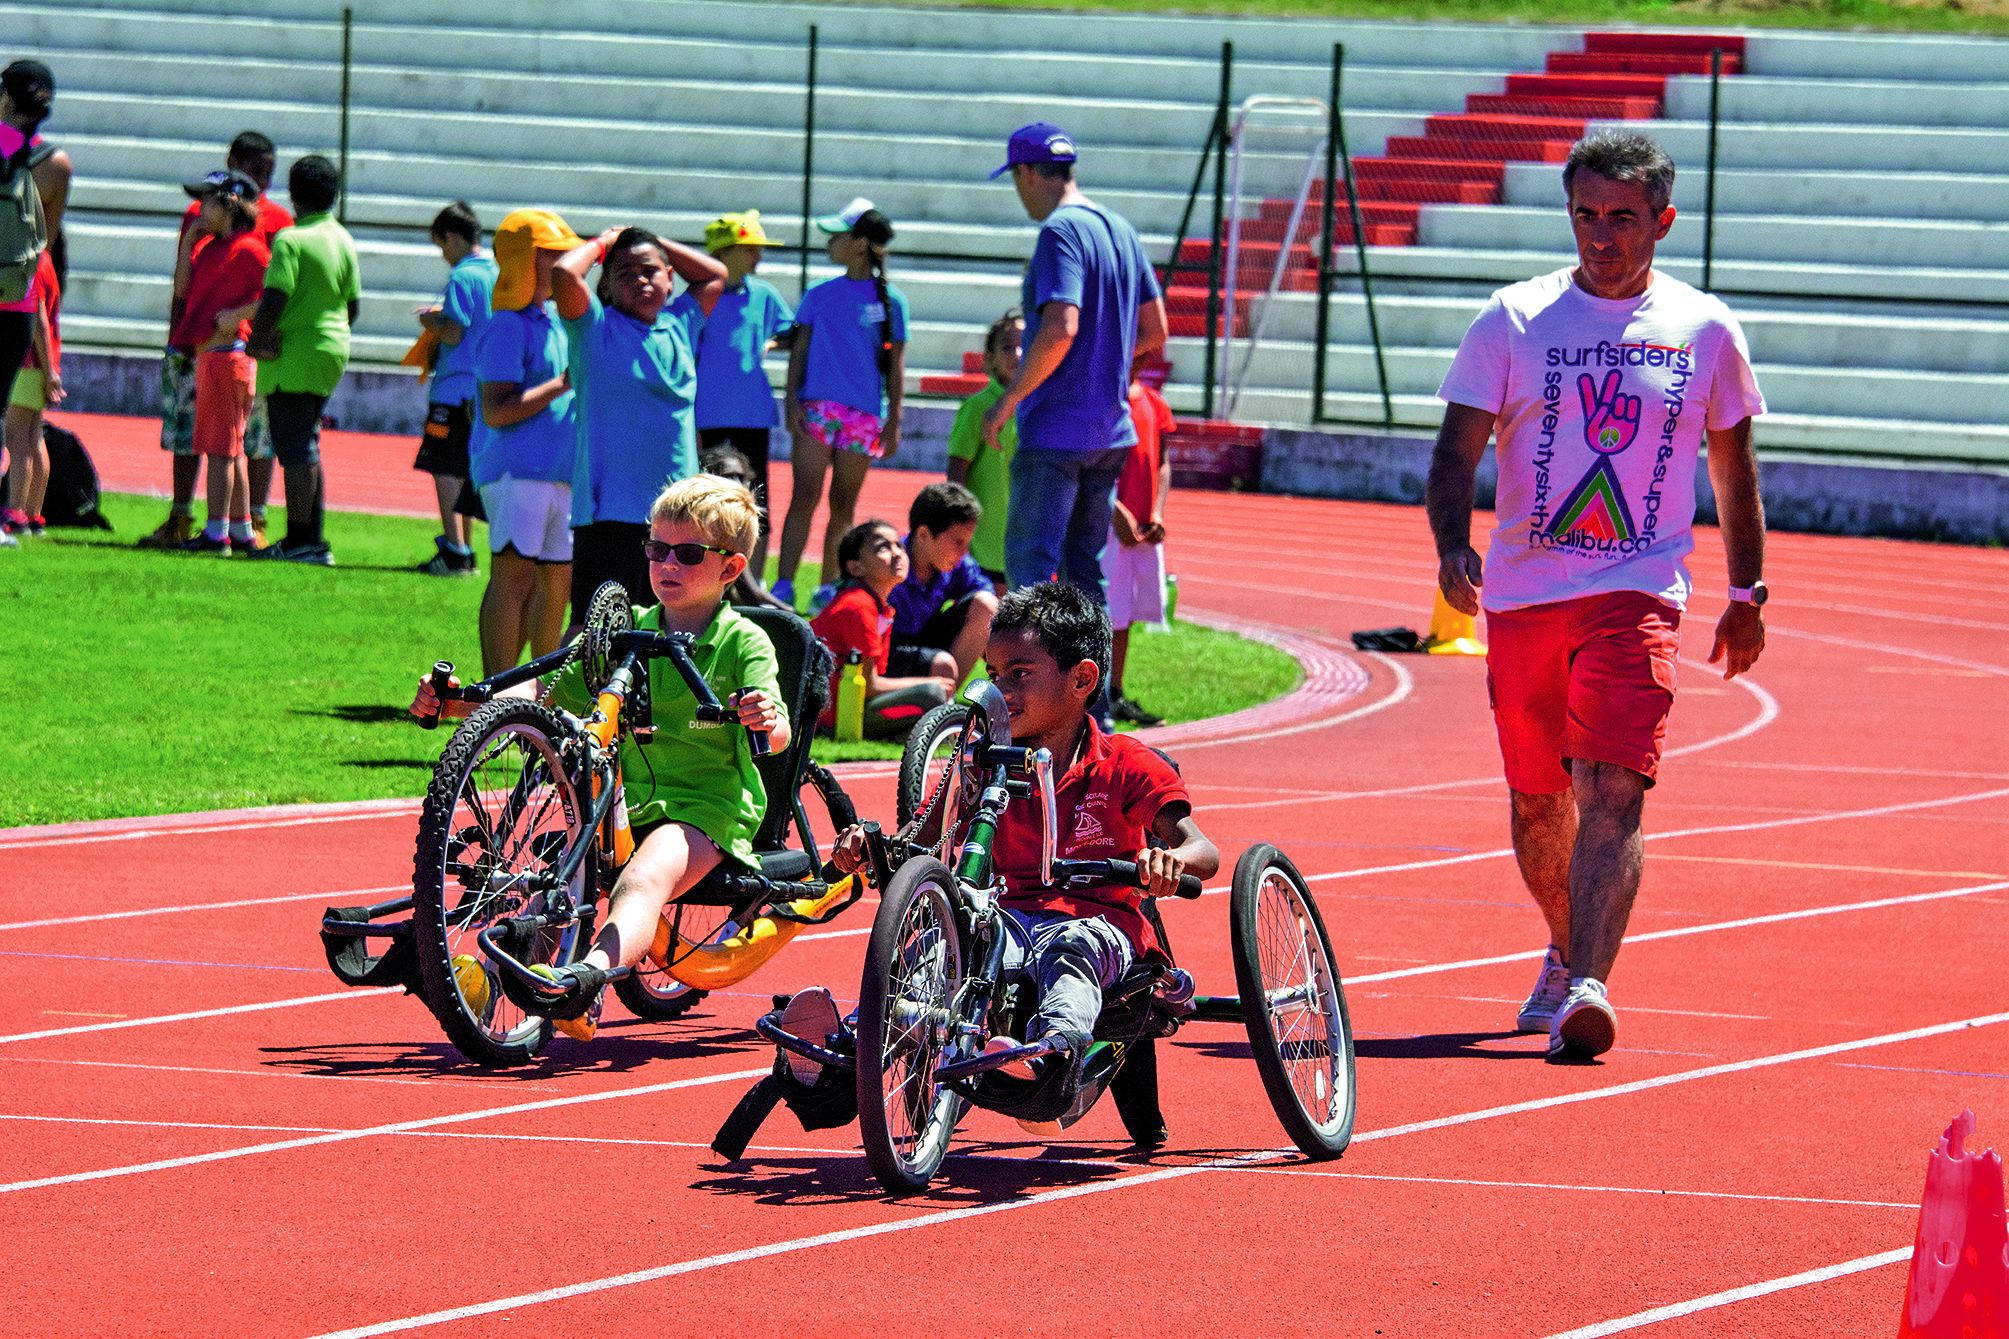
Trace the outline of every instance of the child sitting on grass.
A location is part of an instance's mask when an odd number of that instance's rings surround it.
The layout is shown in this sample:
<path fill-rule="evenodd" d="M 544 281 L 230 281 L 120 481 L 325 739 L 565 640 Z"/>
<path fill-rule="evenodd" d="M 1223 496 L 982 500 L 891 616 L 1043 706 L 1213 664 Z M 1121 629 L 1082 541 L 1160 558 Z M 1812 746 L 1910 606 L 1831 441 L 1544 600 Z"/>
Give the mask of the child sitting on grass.
<path fill-rule="evenodd" d="M 836 657 L 838 667 L 832 679 L 831 700 L 820 721 L 821 728 L 834 730 L 839 692 L 848 655 L 857 652 L 866 674 L 863 734 L 868 739 L 902 739 L 924 712 L 950 699 L 957 682 L 946 674 L 889 676 L 890 638 L 894 615 L 888 597 L 907 575 L 909 558 L 894 527 L 881 520 L 867 520 L 844 533 L 836 551 L 843 582 L 831 602 L 810 624 Z"/>
<path fill-rule="evenodd" d="M 983 506 L 969 490 L 955 483 L 929 484 L 918 493 L 909 508 L 908 574 L 888 597 L 894 611 L 889 667 L 893 674 L 951 676 L 959 683 L 974 669 L 984 650 L 998 599 L 994 585 L 971 554 L 972 540 L 983 515 Z"/>
<path fill-rule="evenodd" d="M 568 1035 L 584 1041 L 593 1036 L 608 969 L 637 964 L 652 943 L 666 903 L 696 885 L 727 859 L 757 869 L 752 843 L 769 803 L 745 731 L 765 730 L 775 753 L 788 748 L 791 727 L 784 713 L 774 648 L 761 630 L 724 603 L 724 597 L 745 567 L 759 527 L 753 495 L 742 486 L 710 476 L 694 476 L 664 489 L 651 508 L 646 550 L 656 606 L 635 611 L 635 625 L 642 630 L 694 634 L 690 657 L 721 700 L 735 703 L 740 729 L 694 729 L 695 702 L 667 659 L 651 660 L 649 670 L 656 732 L 647 744 L 625 734 L 620 744 L 627 803 L 638 846 L 619 877 L 605 924 L 584 960 L 544 973 L 566 989 L 560 1001 L 539 1006 Z M 559 674 L 551 690 L 552 704 L 582 716 L 593 707 L 576 658 Z M 418 716 L 467 714 L 465 702 L 440 703 L 428 680 L 423 681 L 410 710 Z M 534 681 L 509 690 L 509 695 L 536 697 Z"/>
<path fill-rule="evenodd" d="M 1134 860 L 1149 880 L 1145 889 L 1115 886 L 1057 889 L 1039 887 L 1041 823 L 1036 804 L 1014 800 L 1005 810 L 992 849 L 994 868 L 1006 887 L 1000 904 L 1017 929 L 1006 952 L 1005 969 L 1035 982 L 1039 1004 L 1024 1041 L 1053 1036 L 1073 1063 L 1079 1064 L 1090 1042 L 1106 988 L 1123 978 L 1141 956 L 1169 960 L 1142 908 L 1142 898 L 1171 896 L 1185 873 L 1207 879 L 1219 870 L 1219 851 L 1196 825 L 1182 777 L 1158 752 L 1126 736 L 1104 733 L 1088 713 L 1109 656 L 1110 630 L 1103 608 L 1071 585 L 1050 582 L 1011 591 L 1000 603 L 986 650 L 988 672 L 1007 703 L 1013 747 L 1049 750 L 1055 761 L 1058 858 Z M 854 827 L 842 835 L 831 856 L 847 872 L 864 864 L 864 832 Z"/>

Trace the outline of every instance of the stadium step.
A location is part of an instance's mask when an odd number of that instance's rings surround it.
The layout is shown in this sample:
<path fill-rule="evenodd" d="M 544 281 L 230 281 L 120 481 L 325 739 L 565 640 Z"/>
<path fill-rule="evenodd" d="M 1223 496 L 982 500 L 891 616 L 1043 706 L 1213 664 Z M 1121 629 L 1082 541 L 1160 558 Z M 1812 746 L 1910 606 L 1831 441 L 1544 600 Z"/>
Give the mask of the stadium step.
<path fill-rule="evenodd" d="M 1363 184 L 1381 182 L 1454 182 L 1498 189 L 1504 181 L 1505 161 L 1463 157 L 1438 158 L 1428 157 L 1362 157 L 1353 160 L 1356 181 Z"/>
<path fill-rule="evenodd" d="M 1389 157 L 1503 159 L 1507 161 L 1564 162 L 1575 137 L 1483 137 L 1477 136 L 1428 135 L 1424 136 L 1391 136 L 1386 151 Z"/>
<path fill-rule="evenodd" d="M 1508 75 L 1505 91 L 1509 94 L 1524 94 L 1540 96 L 1635 96 L 1659 98 L 1665 94 L 1665 75 L 1516 73 Z"/>
<path fill-rule="evenodd" d="M 1662 113 L 1662 99 L 1634 96 L 1595 97 L 1591 96 L 1556 97 L 1521 94 L 1474 94 L 1468 96 L 1466 110 L 1470 113 L 1622 120 L 1657 119 Z"/>
<path fill-rule="evenodd" d="M 1745 38 L 1740 35 L 1687 33 L 1586 32 L 1584 50 L 1589 53 L 1615 54 L 1699 53 L 1705 56 L 1712 50 L 1720 48 L 1728 54 L 1736 54 L 1741 58 L 1745 51 Z"/>
<path fill-rule="evenodd" d="M 1710 73 L 1712 56 L 1708 52 L 1694 53 L 1666 52 L 1632 53 L 1555 52 L 1549 55 L 1546 62 L 1547 72 L 1555 74 L 1604 73 L 1654 75 L 1706 75 Z M 1722 74 L 1741 73 L 1742 56 L 1725 51 L 1722 64 Z"/>

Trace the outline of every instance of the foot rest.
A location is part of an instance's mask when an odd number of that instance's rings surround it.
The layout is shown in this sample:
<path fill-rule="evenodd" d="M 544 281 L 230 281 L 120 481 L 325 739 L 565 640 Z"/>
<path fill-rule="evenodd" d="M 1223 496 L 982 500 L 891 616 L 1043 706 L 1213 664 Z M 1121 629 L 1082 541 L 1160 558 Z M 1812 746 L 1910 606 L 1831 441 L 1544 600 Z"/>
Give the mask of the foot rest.
<path fill-rule="evenodd" d="M 320 935 L 330 969 L 343 984 L 354 987 L 384 988 L 401 987 L 409 994 L 420 994 L 415 955 L 411 943 L 411 924 L 409 920 L 376 924 L 379 917 L 410 908 L 409 898 L 402 902 L 372 906 L 326 907 Z M 371 954 L 369 939 L 386 936 L 391 941 L 381 954 Z"/>

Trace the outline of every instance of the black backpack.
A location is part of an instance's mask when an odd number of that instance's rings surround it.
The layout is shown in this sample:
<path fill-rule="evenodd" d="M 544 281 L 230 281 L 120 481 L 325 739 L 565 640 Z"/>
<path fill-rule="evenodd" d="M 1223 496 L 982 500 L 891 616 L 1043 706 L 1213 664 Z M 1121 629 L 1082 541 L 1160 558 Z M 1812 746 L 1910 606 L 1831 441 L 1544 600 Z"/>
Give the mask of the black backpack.
<path fill-rule="evenodd" d="M 63 427 L 44 421 L 43 434 L 48 454 L 48 485 L 43 512 L 47 525 L 112 530 L 112 523 L 101 514 L 99 480 L 91 457 L 76 435 Z"/>

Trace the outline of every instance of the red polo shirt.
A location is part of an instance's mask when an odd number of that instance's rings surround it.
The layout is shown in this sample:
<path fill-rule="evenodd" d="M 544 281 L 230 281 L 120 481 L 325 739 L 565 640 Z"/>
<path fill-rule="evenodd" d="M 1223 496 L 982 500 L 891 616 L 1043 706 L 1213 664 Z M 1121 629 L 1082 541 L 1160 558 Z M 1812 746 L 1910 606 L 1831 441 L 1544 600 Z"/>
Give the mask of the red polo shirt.
<path fill-rule="evenodd" d="M 1056 781 L 1055 794 L 1058 818 L 1057 859 L 1134 859 L 1147 843 L 1147 834 L 1166 803 L 1190 800 L 1179 773 L 1154 750 L 1129 736 L 1105 734 L 1090 719 L 1088 743 L 1081 757 Z M 1128 937 L 1140 953 L 1166 956 L 1142 910 L 1142 895 L 1138 889 L 1109 886 L 1055 890 L 1038 888 L 1041 835 L 1034 802 L 1014 801 L 1007 806 L 992 849 L 994 865 L 1007 886 L 1002 906 L 1022 911 L 1061 912 L 1074 917 L 1102 916 Z"/>
<path fill-rule="evenodd" d="M 811 628 L 833 653 L 837 663 L 830 685 L 830 700 L 818 723 L 824 729 L 834 726 L 838 694 L 847 657 L 851 651 L 861 652 L 861 660 L 883 675 L 887 672 L 894 612 L 890 604 L 880 600 L 868 587 L 854 583 L 843 586 L 828 606 L 811 621 Z"/>

